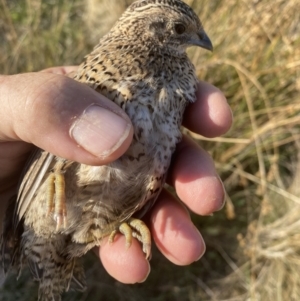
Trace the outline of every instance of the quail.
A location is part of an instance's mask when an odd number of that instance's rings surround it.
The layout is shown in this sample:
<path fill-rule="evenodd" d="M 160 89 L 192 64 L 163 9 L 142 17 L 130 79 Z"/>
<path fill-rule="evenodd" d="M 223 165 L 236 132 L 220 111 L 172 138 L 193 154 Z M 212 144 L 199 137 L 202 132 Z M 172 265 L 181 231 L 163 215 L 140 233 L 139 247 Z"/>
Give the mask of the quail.
<path fill-rule="evenodd" d="M 194 68 L 186 53 L 186 48 L 195 45 L 212 51 L 212 45 L 196 13 L 186 4 L 180 0 L 139 0 L 130 5 L 110 31 L 101 40 L 91 53 L 87 55 L 74 76 L 75 80 L 84 83 L 104 95 L 123 109 L 131 119 L 134 129 L 133 141 L 127 151 L 118 160 L 103 166 L 89 166 L 57 157 L 41 149 L 36 150 L 30 158 L 19 186 L 18 194 L 8 209 L 1 240 L 1 264 L 5 271 L 15 267 L 20 271 L 22 266 L 27 264 L 32 272 L 33 278 L 39 282 L 39 301 L 61 300 L 61 293 L 72 287 L 79 290 L 85 287 L 84 272 L 78 259 L 92 248 L 100 245 L 102 238 L 108 236 L 111 243 L 117 232 L 124 233 L 128 248 L 133 237 L 140 241 L 147 259 L 151 252 L 151 235 L 149 229 L 140 219 L 155 202 L 164 184 L 172 154 L 181 138 L 180 128 L 184 110 L 187 104 L 195 101 L 197 81 Z"/>

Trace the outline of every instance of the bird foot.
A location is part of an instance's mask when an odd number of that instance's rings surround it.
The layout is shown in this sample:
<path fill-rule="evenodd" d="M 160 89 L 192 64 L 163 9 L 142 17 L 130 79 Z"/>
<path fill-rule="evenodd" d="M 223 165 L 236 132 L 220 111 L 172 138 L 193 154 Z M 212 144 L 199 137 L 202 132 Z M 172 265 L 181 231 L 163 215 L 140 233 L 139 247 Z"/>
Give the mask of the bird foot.
<path fill-rule="evenodd" d="M 151 254 L 151 235 L 150 231 L 147 226 L 144 222 L 138 219 L 132 218 L 131 217 L 128 221 L 123 223 L 119 225 L 118 229 L 113 231 L 110 235 L 109 237 L 109 241 L 111 244 L 114 240 L 115 236 L 118 232 L 122 233 L 125 237 L 126 241 L 126 248 L 130 247 L 132 243 L 132 237 L 134 237 L 139 241 L 142 243 L 142 249 L 143 251 L 146 255 L 146 259 L 149 259 Z"/>
<path fill-rule="evenodd" d="M 61 170 L 57 169 L 48 176 L 47 183 L 48 190 L 47 193 L 47 215 L 53 214 L 53 217 L 56 222 L 56 233 L 61 229 L 65 229 L 67 226 L 67 212 L 66 208 L 65 185 L 65 181 L 64 176 Z"/>

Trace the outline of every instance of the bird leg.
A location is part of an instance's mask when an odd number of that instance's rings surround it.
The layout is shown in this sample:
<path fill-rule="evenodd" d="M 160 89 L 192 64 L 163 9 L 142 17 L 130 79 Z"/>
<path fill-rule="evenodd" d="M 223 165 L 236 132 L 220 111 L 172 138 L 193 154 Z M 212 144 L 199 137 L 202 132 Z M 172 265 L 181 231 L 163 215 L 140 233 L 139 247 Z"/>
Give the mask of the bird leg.
<path fill-rule="evenodd" d="M 51 172 L 48 177 L 46 181 L 48 182 L 46 183 L 47 189 L 46 198 L 47 210 L 47 216 L 48 216 L 53 212 L 54 206 L 55 185 L 55 177 L 54 173 Z"/>
<path fill-rule="evenodd" d="M 49 176 L 47 180 L 47 215 L 53 214 L 53 216 L 56 222 L 56 231 L 58 231 L 62 228 L 66 229 L 67 225 L 67 212 L 66 208 L 65 185 L 65 181 L 63 172 L 61 164 L 57 164 L 54 169 L 54 170 Z"/>
<path fill-rule="evenodd" d="M 112 231 L 109 237 L 109 241 L 111 244 L 114 240 L 115 236 L 118 232 L 122 233 L 125 237 L 126 241 L 126 248 L 130 248 L 132 241 L 132 237 L 134 237 L 139 241 L 142 243 L 142 249 L 143 251 L 146 255 L 146 259 L 149 259 L 151 254 L 151 234 L 146 224 L 142 221 L 138 219 L 132 218 L 131 218 L 126 222 L 122 222 L 124 223 L 120 224 L 117 230 Z"/>

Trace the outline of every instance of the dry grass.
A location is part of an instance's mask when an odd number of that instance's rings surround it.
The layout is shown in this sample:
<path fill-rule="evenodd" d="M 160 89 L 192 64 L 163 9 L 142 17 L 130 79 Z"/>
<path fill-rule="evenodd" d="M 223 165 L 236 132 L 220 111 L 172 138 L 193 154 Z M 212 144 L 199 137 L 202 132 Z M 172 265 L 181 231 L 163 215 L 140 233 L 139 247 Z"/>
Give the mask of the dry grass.
<path fill-rule="evenodd" d="M 134 286 L 121 285 L 112 280 L 96 266 L 93 259 L 88 260 L 89 289 L 83 294 L 67 294 L 64 300 L 154 300 L 261 300 L 265 301 L 300 300 L 300 113 L 300 24 L 299 20 L 300 2 L 296 0 L 226 0 L 188 0 L 198 12 L 215 47 L 213 55 L 194 49 L 189 50 L 191 57 L 196 66 L 199 77 L 217 85 L 226 95 L 235 115 L 234 126 L 224 138 L 208 139 L 189 133 L 206 149 L 212 154 L 227 189 L 228 201 L 225 210 L 210 217 L 192 217 L 201 229 L 209 247 L 204 258 L 190 267 L 174 267 L 155 251 L 152 263 L 152 273 L 146 283 Z M 0 0 L 0 66 L 4 74 L 37 70 L 54 65 L 79 63 L 101 34 L 105 33 L 130 1 L 104 0 L 71 1 L 53 0 L 46 3 L 40 0 L 6 1 Z M 15 282 L 9 281 L 0 295 L 3 300 L 33 300 L 31 286 L 24 277 L 18 284 L 18 292 L 14 290 Z"/>

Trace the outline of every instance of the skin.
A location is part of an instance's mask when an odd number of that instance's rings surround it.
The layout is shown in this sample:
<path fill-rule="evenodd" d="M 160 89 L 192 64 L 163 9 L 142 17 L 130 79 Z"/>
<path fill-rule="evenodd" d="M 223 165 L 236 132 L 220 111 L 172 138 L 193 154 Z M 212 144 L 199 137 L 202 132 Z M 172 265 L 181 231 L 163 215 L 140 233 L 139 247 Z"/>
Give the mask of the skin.
<path fill-rule="evenodd" d="M 103 155 L 95 156 L 76 143 L 70 133 L 74 116 L 78 116 L 91 104 L 95 103 L 103 107 L 108 108 L 129 122 L 128 117 L 113 103 L 88 87 L 68 78 L 64 75 L 77 69 L 75 67 L 56 67 L 39 72 L 7 76 L 0 76 L 0 194 L 0 214 L 4 214 L 7 200 L 14 194 L 21 171 L 34 145 L 44 149 L 56 155 L 72 160 L 91 165 L 101 165 L 115 160 L 124 153 L 130 144 L 132 137 L 132 129 L 128 131 L 122 144 L 114 147 Z M 182 204 L 167 192 L 163 191 L 153 209 L 147 215 L 145 219 L 151 230 L 154 242 L 165 257 L 173 263 L 179 265 L 187 265 L 200 259 L 205 251 L 205 244 L 200 233 L 193 224 L 186 207 L 200 215 L 209 215 L 223 207 L 225 195 L 223 185 L 216 172 L 212 158 L 191 139 L 184 137 L 182 141 L 177 148 L 169 174 L 168 183 L 174 186 Z M 197 101 L 186 109 L 183 125 L 195 132 L 207 137 L 215 137 L 226 133 L 232 124 L 232 113 L 223 94 L 216 87 L 200 81 L 197 94 Z M 108 273 L 120 282 L 127 283 L 143 282 L 147 277 L 150 271 L 150 266 L 144 255 L 138 242 L 134 239 L 130 248 L 126 250 L 125 245 L 125 238 L 121 235 L 117 235 L 113 244 L 104 239 L 102 245 L 96 251 Z M 104 129 L 102 135 L 110 135 Z"/>

